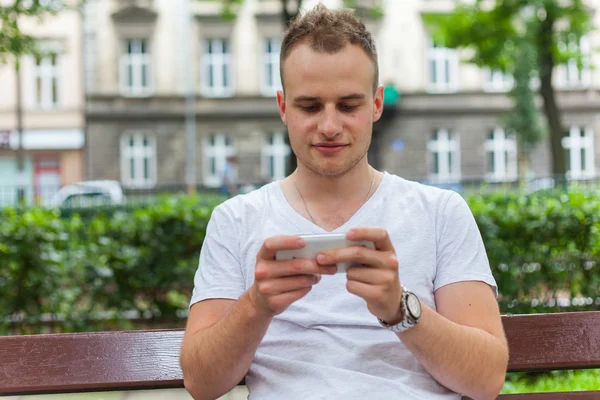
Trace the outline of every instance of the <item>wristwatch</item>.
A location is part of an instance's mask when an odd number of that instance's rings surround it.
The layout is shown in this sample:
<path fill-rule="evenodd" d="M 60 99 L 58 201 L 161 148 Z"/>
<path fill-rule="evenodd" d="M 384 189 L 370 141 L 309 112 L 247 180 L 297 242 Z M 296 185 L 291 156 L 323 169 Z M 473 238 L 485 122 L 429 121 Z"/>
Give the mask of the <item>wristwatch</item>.
<path fill-rule="evenodd" d="M 417 324 L 421 316 L 422 309 L 420 301 L 416 295 L 408 290 L 403 285 L 402 287 L 403 291 L 401 303 L 401 307 L 403 315 L 403 319 L 398 323 L 393 326 L 378 318 L 379 324 L 395 333 L 404 332 Z"/>

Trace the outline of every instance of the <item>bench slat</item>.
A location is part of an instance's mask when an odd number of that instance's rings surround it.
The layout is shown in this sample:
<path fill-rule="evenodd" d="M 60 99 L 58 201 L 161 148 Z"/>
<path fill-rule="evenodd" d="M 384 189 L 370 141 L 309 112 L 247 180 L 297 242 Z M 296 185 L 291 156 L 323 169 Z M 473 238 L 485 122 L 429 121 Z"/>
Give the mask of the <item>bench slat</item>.
<path fill-rule="evenodd" d="M 580 392 L 573 392 L 551 393 L 520 394 L 503 395 L 499 396 L 497 400 L 596 400 L 600 398 L 600 391 L 584 391 Z"/>
<path fill-rule="evenodd" d="M 547 314 L 534 314 L 511 316 L 503 316 L 503 322 L 509 344 L 510 354 L 509 371 L 540 371 L 585 368 L 600 368 L 600 312 L 578 312 Z"/>
<path fill-rule="evenodd" d="M 180 344 L 183 336 L 183 330 L 158 330 L 154 331 L 133 331 L 0 337 L 0 395 L 21 394 L 55 393 L 108 390 L 150 389 L 183 387 L 181 371 L 179 365 Z"/>
<path fill-rule="evenodd" d="M 173 330 L 133 331 L 0 337 L 0 395 L 55 393 L 109 390 L 153 389 L 183 387 L 179 358 L 180 345 L 183 335 L 183 329 Z M 508 371 L 538 371 L 575 368 L 600 368 L 600 312 L 569 313 L 534 315 L 502 316 L 511 352 Z M 520 397 L 515 399 L 534 399 L 535 397 Z M 576 397 L 583 400 L 589 397 Z"/>

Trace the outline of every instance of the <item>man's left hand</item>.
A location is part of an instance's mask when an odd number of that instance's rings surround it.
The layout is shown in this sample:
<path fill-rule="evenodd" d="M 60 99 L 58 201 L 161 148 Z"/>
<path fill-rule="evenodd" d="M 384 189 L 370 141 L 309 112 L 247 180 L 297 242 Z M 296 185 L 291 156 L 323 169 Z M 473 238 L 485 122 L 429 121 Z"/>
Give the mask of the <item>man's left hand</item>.
<path fill-rule="evenodd" d="M 402 320 L 401 305 L 402 289 L 399 277 L 397 257 L 387 231 L 382 228 L 369 227 L 351 229 L 347 234 L 347 239 L 354 241 L 372 241 L 375 245 L 375 250 L 360 246 L 354 246 L 323 252 L 317 257 L 317 262 L 324 265 L 342 262 L 353 262 L 363 264 L 366 267 L 350 267 L 347 272 L 347 290 L 365 300 L 369 311 L 375 316 L 390 324 L 396 324 Z"/>

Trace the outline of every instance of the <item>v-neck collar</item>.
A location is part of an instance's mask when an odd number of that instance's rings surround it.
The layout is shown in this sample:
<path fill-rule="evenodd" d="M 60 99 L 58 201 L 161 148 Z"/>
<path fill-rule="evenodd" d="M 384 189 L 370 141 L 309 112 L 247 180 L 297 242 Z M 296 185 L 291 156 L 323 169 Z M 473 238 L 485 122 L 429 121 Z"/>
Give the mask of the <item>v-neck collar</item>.
<path fill-rule="evenodd" d="M 368 200 L 342 225 L 331 231 L 328 231 L 312 222 L 294 209 L 290 204 L 285 196 L 281 187 L 281 181 L 274 182 L 270 189 L 275 198 L 280 205 L 279 210 L 280 214 L 294 226 L 303 234 L 341 233 L 349 230 L 351 226 L 355 225 L 357 220 L 369 209 L 371 204 L 377 202 L 383 191 L 382 187 L 387 184 L 390 175 L 384 171 L 381 182 Z"/>

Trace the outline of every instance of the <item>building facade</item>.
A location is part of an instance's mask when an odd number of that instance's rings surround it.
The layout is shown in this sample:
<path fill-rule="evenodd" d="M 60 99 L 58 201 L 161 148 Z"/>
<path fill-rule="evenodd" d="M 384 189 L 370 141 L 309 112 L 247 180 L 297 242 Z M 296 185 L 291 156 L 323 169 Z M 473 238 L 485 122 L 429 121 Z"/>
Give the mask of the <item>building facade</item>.
<path fill-rule="evenodd" d="M 77 179 L 112 179 L 120 181 L 125 188 L 159 190 L 194 182 L 200 187 L 219 188 L 227 157 L 238 156 L 240 183 L 264 183 L 287 175 L 291 156 L 285 128 L 278 115 L 275 94 L 281 85 L 279 75 L 279 49 L 283 28 L 280 0 L 246 0 L 233 21 L 223 20 L 218 2 L 177 0 L 88 0 L 80 20 L 69 15 L 59 16 L 65 22 L 53 25 L 69 43 L 69 51 L 62 62 L 58 80 L 51 60 L 24 67 L 24 91 L 30 103 L 61 104 L 50 112 L 37 106 L 27 111 L 25 139 L 31 180 L 50 179 L 63 185 Z M 368 0 L 366 5 L 381 4 L 384 16 L 364 19 L 376 40 L 379 53 L 380 83 L 401 93 L 398 101 L 388 102 L 382 120 L 375 124 L 369 159 L 377 168 L 413 179 L 442 183 L 470 180 L 497 182 L 514 181 L 518 176 L 517 144 L 515 138 L 502 130 L 501 117 L 512 105 L 506 95 L 512 84 L 510 77 L 462 63 L 462 53 L 433 44 L 422 17 L 425 12 L 450 12 L 454 0 Z M 600 69 L 579 70 L 575 62 L 557 68 L 555 76 L 559 104 L 569 136 L 563 141 L 569 164 L 569 176 L 576 179 L 596 177 L 600 151 L 598 135 Z M 14 83 L 10 70 L 3 68 L 0 74 L 7 96 L 0 97 L 0 130 L 10 134 L 4 136 L 5 150 L 0 150 L 0 163 L 13 157 L 14 125 Z M 550 175 L 550 152 L 547 138 L 532 152 L 531 173 L 541 177 Z M 27 147 L 27 137 L 35 138 L 48 130 L 62 131 L 61 140 L 51 140 L 52 148 Z M 579 44 L 588 53 L 593 65 L 600 65 L 593 51 L 600 36 L 595 32 Z M 326 0 L 329 7 L 342 7 L 342 0 Z M 318 0 L 304 0 L 306 9 L 315 5 Z M 600 7 L 600 0 L 589 0 L 591 8 Z M 85 90 L 85 109 L 79 102 Z M 595 24 L 600 23 L 598 13 L 594 13 Z"/>
<path fill-rule="evenodd" d="M 190 2 L 191 23 L 186 25 L 185 1 L 174 8 L 169 0 L 96 0 L 93 27 L 87 28 L 88 80 L 88 109 L 89 149 L 86 168 L 89 178 L 118 178 L 126 187 L 149 188 L 183 182 L 186 175 L 186 161 L 195 159 L 196 181 L 201 186 L 216 187 L 221 184 L 221 173 L 228 155 L 239 157 L 241 182 L 263 182 L 284 177 L 290 154 L 285 131 L 276 107 L 275 92 L 281 86 L 278 73 L 280 37 L 283 31 L 278 0 L 249 0 L 239 9 L 236 20 L 228 23 L 221 18 L 219 5 L 212 2 Z M 449 182 L 469 180 L 514 181 L 518 174 L 517 146 L 515 138 L 502 130 L 500 116 L 511 107 L 506 95 L 512 84 L 511 79 L 499 73 L 482 70 L 462 62 L 460 52 L 437 46 L 432 41 L 422 20 L 422 13 L 451 11 L 453 0 L 382 0 L 384 17 L 365 20 L 376 38 L 379 52 L 381 83 L 397 89 L 401 94 L 400 101 L 387 105 L 383 120 L 375 124 L 370 160 L 376 167 L 411 178 L 435 182 Z M 596 176 L 598 153 L 598 94 L 600 71 L 589 69 L 580 71 L 574 63 L 557 68 L 556 79 L 560 105 L 570 136 L 562 142 L 568 154 L 570 177 L 589 178 Z M 532 154 L 531 169 L 536 176 L 547 176 L 551 172 L 548 140 L 543 140 Z M 186 140 L 186 93 L 193 95 L 195 141 Z M 581 44 L 583 50 L 591 49 L 598 38 L 594 34 Z M 341 0 L 324 1 L 330 7 L 342 6 Z M 306 0 L 306 9 L 317 2 Z M 194 142 L 194 150 L 190 154 L 189 144 Z"/>
<path fill-rule="evenodd" d="M 84 176 L 83 166 L 85 141 L 84 124 L 84 96 L 82 76 L 81 45 L 81 19 L 76 11 L 67 11 L 40 21 L 23 19 L 19 24 L 24 31 L 38 38 L 40 47 L 50 55 L 38 58 L 31 56 L 21 58 L 21 84 L 23 119 L 22 137 L 20 141 L 17 129 L 17 78 L 13 60 L 9 59 L 9 64 L 0 65 L 0 206 L 14 204 L 17 200 L 17 185 L 22 184 L 25 189 L 26 200 L 31 204 L 47 204 L 60 186 L 81 180 Z M 22 169 L 18 167 L 18 152 L 22 149 Z"/>

